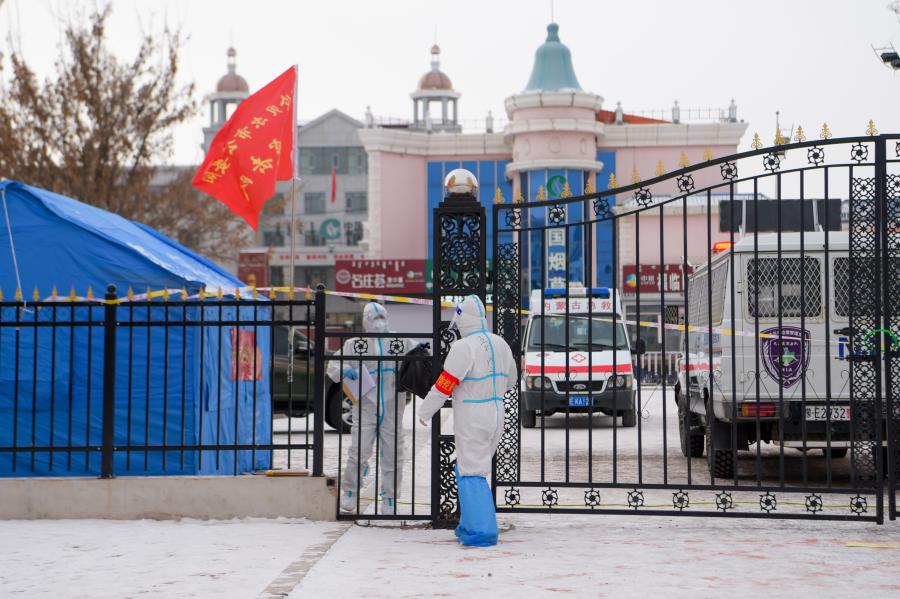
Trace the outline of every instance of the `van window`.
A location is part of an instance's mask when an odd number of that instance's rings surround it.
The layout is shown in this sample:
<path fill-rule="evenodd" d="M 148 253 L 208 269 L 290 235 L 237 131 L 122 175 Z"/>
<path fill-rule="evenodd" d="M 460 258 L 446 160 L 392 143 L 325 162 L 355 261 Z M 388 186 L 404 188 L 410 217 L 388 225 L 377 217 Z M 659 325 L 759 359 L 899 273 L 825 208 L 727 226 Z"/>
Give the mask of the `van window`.
<path fill-rule="evenodd" d="M 849 269 L 849 257 L 840 257 L 834 259 L 834 272 L 833 276 L 834 298 L 834 310 L 836 315 L 848 317 L 850 313 L 849 290 L 849 280 L 850 276 Z"/>
<path fill-rule="evenodd" d="M 782 257 L 780 261 L 776 258 L 766 258 L 750 259 L 747 264 L 747 305 L 750 316 L 764 318 L 775 318 L 781 313 L 784 318 L 811 317 L 821 316 L 822 311 L 820 263 L 819 258 Z M 801 277 L 803 277 L 803 295 L 801 295 Z M 779 274 L 780 276 L 780 306 L 779 303 Z"/>
<path fill-rule="evenodd" d="M 725 292 L 729 263 L 723 262 L 712 268 L 712 324 L 709 323 L 710 299 L 710 292 L 707 280 L 708 270 L 697 274 L 691 277 L 688 284 L 688 291 L 689 325 L 694 326 L 717 326 L 721 324 L 724 316 Z"/>
<path fill-rule="evenodd" d="M 851 282 L 850 263 L 850 257 L 844 256 L 835 258 L 833 263 L 834 267 L 833 279 L 834 309 L 835 316 L 849 317 L 851 312 L 850 297 Z M 873 257 L 860 257 L 854 256 L 855 269 L 853 274 L 858 286 L 862 281 L 870 280 L 874 273 L 879 273 L 882 267 Z M 878 299 L 875 293 L 856 294 L 853 309 L 856 316 L 861 317 L 868 314 L 874 314 L 877 308 L 876 303 Z M 900 272 L 900 260 L 893 258 L 887 263 L 891 273 L 880 273 L 882 278 L 888 276 L 891 280 L 895 280 Z M 900 314 L 897 302 L 893 300 L 894 312 L 893 316 Z"/>
<path fill-rule="evenodd" d="M 564 315 L 534 316 L 529 331 L 528 351 L 588 351 L 602 351 L 615 349 L 628 350 L 627 335 L 620 318 L 614 328 L 612 315 L 589 319 L 586 317 L 569 315 L 568 320 L 568 347 L 566 343 L 566 330 L 567 320 Z"/>

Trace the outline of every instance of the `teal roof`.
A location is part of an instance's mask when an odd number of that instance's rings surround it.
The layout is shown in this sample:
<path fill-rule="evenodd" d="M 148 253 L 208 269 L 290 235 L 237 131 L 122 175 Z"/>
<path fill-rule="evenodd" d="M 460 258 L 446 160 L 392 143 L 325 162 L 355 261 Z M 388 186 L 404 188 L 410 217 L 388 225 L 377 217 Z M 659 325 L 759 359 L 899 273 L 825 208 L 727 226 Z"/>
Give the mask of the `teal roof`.
<path fill-rule="evenodd" d="M 555 23 L 550 23 L 547 27 L 548 34 L 545 42 L 536 50 L 533 69 L 525 91 L 543 91 L 578 90 L 582 89 L 576 77 L 572 63 L 571 52 L 565 45 L 561 43 L 558 34 L 559 26 Z"/>

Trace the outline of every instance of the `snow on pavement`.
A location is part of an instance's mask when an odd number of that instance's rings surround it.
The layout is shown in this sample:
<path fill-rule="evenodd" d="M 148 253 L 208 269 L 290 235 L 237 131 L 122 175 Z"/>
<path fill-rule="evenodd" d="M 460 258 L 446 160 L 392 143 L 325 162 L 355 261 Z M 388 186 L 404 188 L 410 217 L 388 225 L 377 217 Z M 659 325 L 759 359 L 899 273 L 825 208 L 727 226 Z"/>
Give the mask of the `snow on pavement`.
<path fill-rule="evenodd" d="M 881 527 L 864 523 L 769 521 L 681 517 L 530 515 L 501 515 L 501 542 L 493 548 L 461 548 L 450 531 L 415 528 L 353 526 L 290 594 L 290 598 L 357 597 L 398 599 L 415 597 L 520 598 L 569 596 L 627 598 L 720 596 L 761 598 L 796 597 L 900 597 L 900 529 L 895 522 Z M 848 548 L 851 540 L 893 546 L 893 548 Z"/>
<path fill-rule="evenodd" d="M 225 521 L 153 521 L 71 520 L 0 521 L 0 546 L 4 550 L 0 562 L 0 597 L 126 598 L 131 597 L 209 597 L 242 599 L 257 596 L 308 548 L 322 543 L 347 525 L 284 519 L 249 519 Z"/>
<path fill-rule="evenodd" d="M 299 520 L 165 521 L 0 521 L 0 545 L 6 550 L 0 564 L 0 596 L 27 596 L 111 598 L 144 597 L 176 598 L 185 597 L 249 598 L 255 597 L 328 598 L 359 597 L 392 599 L 461 596 L 492 599 L 532 597 L 698 597 L 720 593 L 731 598 L 828 597 L 863 596 L 869 598 L 900 596 L 900 526 L 894 523 L 817 522 L 678 517 L 503 514 L 500 544 L 491 548 L 462 548 L 449 530 L 431 530 L 423 526 L 360 526 Z M 847 547 L 852 542 L 876 544 L 881 547 Z"/>

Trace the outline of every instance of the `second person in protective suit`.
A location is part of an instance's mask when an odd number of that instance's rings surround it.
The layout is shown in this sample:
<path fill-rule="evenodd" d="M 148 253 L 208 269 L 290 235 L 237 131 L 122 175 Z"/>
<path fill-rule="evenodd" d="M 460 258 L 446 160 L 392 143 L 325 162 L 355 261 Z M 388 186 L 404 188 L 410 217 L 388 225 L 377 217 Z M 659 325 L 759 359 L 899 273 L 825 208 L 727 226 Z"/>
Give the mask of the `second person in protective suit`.
<path fill-rule="evenodd" d="M 487 331 L 484 305 L 478 296 L 469 295 L 457 307 L 450 327 L 458 329 L 461 338 L 453 343 L 444 362 L 443 371 L 425 399 L 419 413 L 420 420 L 427 422 L 441 408 L 449 396 L 452 400 L 457 461 L 457 479 L 461 518 L 455 532 L 460 542 L 468 546 L 488 546 L 496 544 L 498 536 L 493 494 L 487 481 L 491 468 L 492 460 L 504 432 L 504 394 L 517 385 L 518 372 L 512 350 L 503 338 Z"/>
<path fill-rule="evenodd" d="M 396 386 L 397 360 L 360 359 L 353 356 L 397 356 L 405 354 L 418 344 L 413 340 L 383 338 L 379 336 L 346 339 L 341 352 L 342 360 L 332 359 L 327 366 L 327 375 L 336 382 L 358 380 L 361 375 L 359 368 L 365 368 L 376 385 L 353 406 L 349 448 L 342 475 L 340 506 L 343 511 L 354 511 L 361 505 L 359 494 L 370 471 L 369 462 L 378 438 L 379 455 L 375 457 L 378 465 L 379 496 L 388 509 L 394 510 L 402 479 L 403 445 L 402 438 L 398 439 L 405 407 L 405 393 L 398 393 Z M 367 333 L 386 333 L 388 329 L 388 313 L 383 305 L 370 301 L 363 308 L 363 330 Z M 395 347 L 398 341 L 402 344 L 402 348 Z"/>

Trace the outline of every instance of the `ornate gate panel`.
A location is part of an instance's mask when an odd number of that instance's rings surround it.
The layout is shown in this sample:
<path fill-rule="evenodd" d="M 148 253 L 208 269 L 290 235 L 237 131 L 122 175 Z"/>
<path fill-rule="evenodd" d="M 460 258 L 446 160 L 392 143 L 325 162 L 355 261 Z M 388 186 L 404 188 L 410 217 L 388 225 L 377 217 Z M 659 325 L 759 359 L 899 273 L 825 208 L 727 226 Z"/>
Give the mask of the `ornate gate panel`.
<path fill-rule="evenodd" d="M 433 347 L 440 350 L 435 352 L 434 371 L 439 373 L 450 344 L 455 338 L 441 318 L 441 300 L 474 294 L 486 301 L 486 268 L 485 211 L 472 193 L 451 194 L 435 209 L 433 259 Z M 442 434 L 439 414 L 433 419 L 432 430 L 432 521 L 436 527 L 452 527 L 456 525 L 459 509 L 455 473 L 455 445 L 453 435 Z"/>
<path fill-rule="evenodd" d="M 900 160 L 886 158 L 886 148 L 897 136 L 878 136 L 871 123 L 866 136 L 834 139 L 825 125 L 819 140 L 809 142 L 799 128 L 795 140 L 764 149 L 756 136 L 752 151 L 718 158 L 707 151 L 702 162 L 690 166 L 684 156 L 672 173 L 660 161 L 655 178 L 642 181 L 635 170 L 630 185 L 617 187 L 614 174 L 579 173 L 575 179 L 588 181 L 583 196 L 546 198 L 545 188 L 530 189 L 541 173 L 514 182 L 524 201 L 494 205 L 494 328 L 521 358 L 520 386 L 506 397 L 505 434 L 497 456 L 494 477 L 498 511 L 619 513 L 869 520 L 883 521 L 884 471 L 888 472 L 891 515 L 895 514 L 900 410 L 899 322 L 900 276 Z M 650 344 L 659 362 L 676 366 L 650 374 L 644 350 Z"/>

